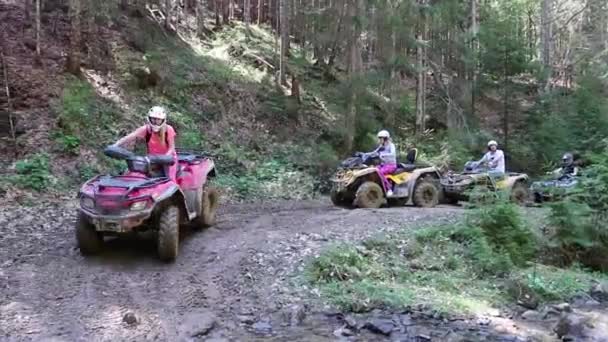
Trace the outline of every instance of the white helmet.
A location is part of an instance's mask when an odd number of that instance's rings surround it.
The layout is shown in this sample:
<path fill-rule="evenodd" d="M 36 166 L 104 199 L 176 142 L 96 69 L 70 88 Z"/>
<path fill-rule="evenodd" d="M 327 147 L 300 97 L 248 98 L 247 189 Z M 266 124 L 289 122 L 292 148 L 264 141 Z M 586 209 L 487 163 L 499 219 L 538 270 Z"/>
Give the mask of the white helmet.
<path fill-rule="evenodd" d="M 388 131 L 386 130 L 380 130 L 382 131 L 378 132 L 377 137 L 380 138 L 390 138 L 390 135 Z"/>
<path fill-rule="evenodd" d="M 493 146 L 498 146 L 498 143 L 494 140 L 492 140 L 488 142 L 487 146 L 489 147 L 495 145 Z"/>
<path fill-rule="evenodd" d="M 147 121 L 151 128 L 155 132 L 159 132 L 166 124 L 166 119 L 167 115 L 165 109 L 159 106 L 155 106 L 150 109 L 148 113 Z"/>

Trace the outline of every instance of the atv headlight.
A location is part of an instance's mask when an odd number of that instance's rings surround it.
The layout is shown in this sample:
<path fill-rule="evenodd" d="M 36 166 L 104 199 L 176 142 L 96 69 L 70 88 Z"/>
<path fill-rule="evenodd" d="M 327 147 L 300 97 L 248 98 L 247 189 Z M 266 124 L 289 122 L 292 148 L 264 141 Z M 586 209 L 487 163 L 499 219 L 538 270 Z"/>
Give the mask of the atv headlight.
<path fill-rule="evenodd" d="M 90 198 L 86 197 L 82 197 L 80 201 L 80 204 L 82 208 L 91 209 L 93 209 L 95 206 L 94 200 Z"/>
<path fill-rule="evenodd" d="M 138 201 L 140 202 L 136 202 L 131 205 L 130 208 L 131 211 L 138 211 L 142 210 L 146 208 L 147 202 L 145 201 Z"/>

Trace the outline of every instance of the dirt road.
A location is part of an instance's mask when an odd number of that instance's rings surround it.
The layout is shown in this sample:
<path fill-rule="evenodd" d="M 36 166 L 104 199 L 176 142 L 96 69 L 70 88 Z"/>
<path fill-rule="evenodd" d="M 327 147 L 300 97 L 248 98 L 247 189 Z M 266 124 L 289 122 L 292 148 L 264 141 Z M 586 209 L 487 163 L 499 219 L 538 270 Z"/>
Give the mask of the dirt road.
<path fill-rule="evenodd" d="M 332 207 L 327 201 L 283 202 L 271 205 L 265 204 L 226 205 L 221 208 L 218 225 L 213 228 L 196 232 L 185 230 L 178 260 L 170 265 L 157 260 L 153 238 L 144 236 L 106 241 L 107 250 L 100 256 L 83 258 L 75 246 L 73 228 L 76 210 L 76 202 L 44 203 L 33 207 L 3 206 L 0 211 L 0 340 L 15 341 L 262 341 L 378 341 L 389 337 L 363 331 L 352 337 L 336 337 L 336 329 L 343 324 L 342 315 L 327 307 L 299 277 L 307 259 L 334 242 L 356 240 L 386 231 L 415 228 L 427 224 L 456 221 L 464 212 L 455 206 L 430 209 L 402 208 L 374 210 L 347 210 Z M 472 328 L 464 323 L 406 316 L 418 322 L 399 333 L 390 334 L 390 341 L 442 341 L 460 331 L 453 340 L 484 340 L 521 341 L 520 335 L 507 333 L 494 334 L 483 322 Z"/>
<path fill-rule="evenodd" d="M 144 237 L 108 241 L 104 255 L 91 258 L 82 258 L 75 246 L 73 230 L 77 203 L 48 203 L 34 207 L 5 206 L 0 213 L 0 338 L 14 340 L 98 341 L 103 340 L 176 340 L 197 334 L 190 331 L 205 322 L 212 327 L 202 335 L 231 340 L 250 340 L 258 336 L 250 331 L 272 332 L 277 339 L 285 334 L 273 320 L 275 316 L 300 307 L 311 309 L 298 294 L 303 288 L 292 289 L 293 276 L 306 258 L 333 241 L 357 239 L 386 230 L 408 227 L 425 220 L 449 219 L 458 215 L 460 209 L 446 208 L 433 210 L 410 208 L 374 210 L 346 210 L 334 208 L 326 202 L 286 202 L 274 205 L 230 205 L 222 207 L 217 227 L 184 235 L 178 260 L 173 264 L 164 264 L 156 259 L 154 240 Z M 122 320 L 128 312 L 134 314 L 137 323 L 129 324 Z M 311 334 L 299 336 L 308 341 Z"/>

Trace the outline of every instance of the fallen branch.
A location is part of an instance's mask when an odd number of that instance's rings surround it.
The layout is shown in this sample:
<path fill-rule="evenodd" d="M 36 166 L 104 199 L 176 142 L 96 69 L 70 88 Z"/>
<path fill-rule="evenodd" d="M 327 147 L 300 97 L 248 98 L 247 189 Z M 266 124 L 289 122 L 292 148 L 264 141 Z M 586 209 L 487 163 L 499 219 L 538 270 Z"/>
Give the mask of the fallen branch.
<path fill-rule="evenodd" d="M 269 62 L 262 58 L 262 57 L 250 52 L 246 52 L 242 55 L 245 56 L 250 56 L 254 58 L 257 61 L 265 65 L 274 70 L 275 68 L 276 67 Z"/>

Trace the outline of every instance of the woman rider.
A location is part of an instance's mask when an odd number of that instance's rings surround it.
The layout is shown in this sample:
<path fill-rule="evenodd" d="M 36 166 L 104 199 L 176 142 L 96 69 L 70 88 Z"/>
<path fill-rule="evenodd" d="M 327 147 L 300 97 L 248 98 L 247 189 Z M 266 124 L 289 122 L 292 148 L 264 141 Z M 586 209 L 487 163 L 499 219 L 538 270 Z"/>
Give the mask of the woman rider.
<path fill-rule="evenodd" d="M 148 154 L 167 155 L 173 156 L 175 163 L 169 167 L 169 178 L 175 181 L 176 177 L 177 164 L 177 154 L 175 148 L 175 129 L 166 123 L 167 114 L 164 108 L 159 106 L 155 106 L 150 109 L 147 116 L 146 124 L 138 128 L 131 133 L 117 141 L 114 145 L 119 146 L 135 141 L 138 138 L 145 139 L 147 146 L 147 150 Z"/>
<path fill-rule="evenodd" d="M 378 153 L 382 163 L 378 167 L 378 171 L 384 176 L 383 181 L 386 189 L 387 189 L 386 193 L 387 197 L 393 196 L 392 187 L 390 181 L 385 176 L 392 174 L 397 168 L 396 154 L 396 150 L 395 146 L 391 141 L 389 132 L 385 130 L 381 130 L 377 135 L 379 144 L 378 148 L 373 151 Z"/>

